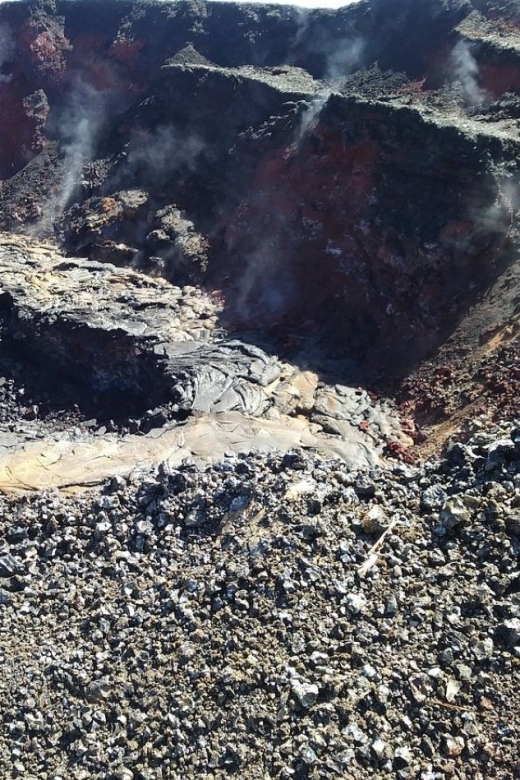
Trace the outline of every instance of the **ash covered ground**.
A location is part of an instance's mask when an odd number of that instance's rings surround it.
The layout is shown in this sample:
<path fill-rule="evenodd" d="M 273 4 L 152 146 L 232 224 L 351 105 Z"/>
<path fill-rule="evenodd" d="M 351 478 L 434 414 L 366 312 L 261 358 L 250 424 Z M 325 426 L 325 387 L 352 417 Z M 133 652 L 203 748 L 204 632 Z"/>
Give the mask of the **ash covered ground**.
<path fill-rule="evenodd" d="M 3 665 L 0 776 L 33 779 L 288 778 L 519 779 L 520 699 L 516 683 L 520 658 L 520 410 L 518 400 L 520 77 L 520 14 L 516 3 L 478 0 L 365 0 L 335 11 L 231 3 L 19 0 L 0 4 L 0 651 Z"/>

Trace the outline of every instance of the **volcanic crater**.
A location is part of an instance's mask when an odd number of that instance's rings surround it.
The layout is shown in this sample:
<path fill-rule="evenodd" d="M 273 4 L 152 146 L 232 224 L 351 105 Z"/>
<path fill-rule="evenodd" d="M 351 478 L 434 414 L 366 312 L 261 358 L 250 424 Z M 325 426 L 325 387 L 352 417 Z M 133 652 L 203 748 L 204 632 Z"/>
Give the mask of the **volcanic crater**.
<path fill-rule="evenodd" d="M 519 779 L 520 539 L 519 315 L 520 311 L 520 12 L 517 0 L 360 0 L 337 10 L 193 0 L 17 0 L 0 3 L 0 663 L 0 776 L 37 780 L 185 780 L 189 778 L 364 778 L 507 780 Z"/>
<path fill-rule="evenodd" d="M 493 416 L 498 408 L 515 408 L 515 391 L 508 377 L 495 381 L 499 365 L 515 363 L 518 178 L 517 14 L 514 8 L 481 2 L 360 2 L 335 12 L 257 5 L 84 1 L 1 4 L 0 220 L 3 264 L 3 349 L 15 383 L 32 372 L 39 388 L 67 386 L 68 409 L 81 408 L 90 428 L 139 433 L 193 415 L 238 412 L 258 418 L 308 420 L 314 433 L 355 440 L 372 458 L 399 457 L 411 462 L 440 445 L 478 411 Z M 47 419 L 53 405 L 29 391 L 26 415 Z M 342 400 L 353 391 L 363 401 L 347 408 Z M 412 27 L 415 33 L 404 48 L 399 35 Z"/>

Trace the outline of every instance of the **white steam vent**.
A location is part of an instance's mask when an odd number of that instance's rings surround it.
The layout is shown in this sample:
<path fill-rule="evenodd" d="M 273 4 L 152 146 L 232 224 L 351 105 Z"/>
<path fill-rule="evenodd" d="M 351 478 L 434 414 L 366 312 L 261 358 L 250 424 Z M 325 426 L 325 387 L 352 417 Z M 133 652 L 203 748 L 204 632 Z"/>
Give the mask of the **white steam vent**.
<path fill-rule="evenodd" d="M 453 70 L 453 76 L 455 80 L 461 83 L 467 101 L 473 105 L 478 106 L 482 105 L 486 99 L 486 94 L 479 84 L 479 67 L 468 43 L 464 41 L 459 41 L 454 48 L 452 52 L 451 59 Z"/>

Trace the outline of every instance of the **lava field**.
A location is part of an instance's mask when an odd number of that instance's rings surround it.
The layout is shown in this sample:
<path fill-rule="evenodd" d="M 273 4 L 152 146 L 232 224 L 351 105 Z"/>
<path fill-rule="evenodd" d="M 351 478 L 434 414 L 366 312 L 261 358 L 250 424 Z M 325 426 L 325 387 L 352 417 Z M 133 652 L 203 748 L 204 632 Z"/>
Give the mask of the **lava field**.
<path fill-rule="evenodd" d="M 520 700 L 517 682 L 520 659 L 520 355 L 520 6 L 517 0 L 357 0 L 337 10 L 198 0 L 10 0 L 0 3 L 0 662 L 0 777 L 33 780 L 297 779 L 508 780 L 519 778 Z"/>

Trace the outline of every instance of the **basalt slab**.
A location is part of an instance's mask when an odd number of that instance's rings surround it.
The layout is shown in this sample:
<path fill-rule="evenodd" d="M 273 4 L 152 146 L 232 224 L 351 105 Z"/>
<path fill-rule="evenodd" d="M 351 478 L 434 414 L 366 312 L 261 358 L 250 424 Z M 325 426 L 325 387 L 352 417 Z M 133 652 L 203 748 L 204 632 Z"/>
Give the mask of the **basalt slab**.
<path fill-rule="evenodd" d="M 0 433 L 0 492 L 9 494 L 55 488 L 62 490 L 82 489 L 102 484 L 114 476 L 126 478 L 135 473 L 142 473 L 163 463 L 174 469 L 188 460 L 201 467 L 219 461 L 229 452 L 239 453 L 285 451 L 303 448 L 346 461 L 352 468 L 367 469 L 384 463 L 374 444 L 352 427 L 348 435 L 343 437 L 323 435 L 318 426 L 309 426 L 306 420 L 280 416 L 275 420 L 258 420 L 236 412 L 211 415 L 198 416 L 176 425 L 168 425 L 146 436 L 106 434 L 94 437 L 67 435 L 35 440 L 28 440 Z"/>
<path fill-rule="evenodd" d="M 0 262 L 2 269 L 2 293 L 5 315 L 5 331 L 28 357 L 44 365 L 50 361 L 56 370 L 83 383 L 93 391 L 120 391 L 142 396 L 151 406 L 171 401 L 184 410 L 205 411 L 239 409 L 260 415 L 269 404 L 264 389 L 282 373 L 277 361 L 258 348 L 232 339 L 213 335 L 220 306 L 211 297 L 192 287 L 178 288 L 161 279 L 155 279 L 107 264 L 65 257 L 46 245 L 17 242 L 9 240 L 0 249 Z"/>

